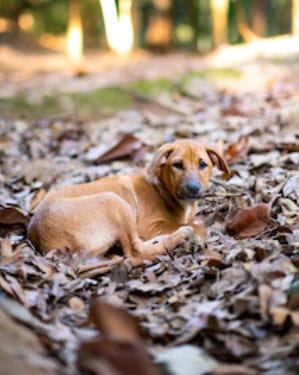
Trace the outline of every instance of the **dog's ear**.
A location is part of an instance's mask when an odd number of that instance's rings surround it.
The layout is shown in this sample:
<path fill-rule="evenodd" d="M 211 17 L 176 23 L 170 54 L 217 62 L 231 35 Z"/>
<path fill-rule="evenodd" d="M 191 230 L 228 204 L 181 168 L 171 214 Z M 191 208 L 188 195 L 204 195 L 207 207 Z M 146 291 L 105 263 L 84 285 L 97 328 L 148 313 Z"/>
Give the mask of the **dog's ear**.
<path fill-rule="evenodd" d="M 205 148 L 212 162 L 218 169 L 224 171 L 229 177 L 231 174 L 231 172 L 227 163 L 223 156 L 215 149 L 209 146 L 206 146 Z"/>
<path fill-rule="evenodd" d="M 174 149 L 174 145 L 170 143 L 167 143 L 158 149 L 151 163 L 148 167 L 147 172 L 149 176 L 153 177 L 158 174 L 157 173 L 160 167 L 164 164 Z"/>

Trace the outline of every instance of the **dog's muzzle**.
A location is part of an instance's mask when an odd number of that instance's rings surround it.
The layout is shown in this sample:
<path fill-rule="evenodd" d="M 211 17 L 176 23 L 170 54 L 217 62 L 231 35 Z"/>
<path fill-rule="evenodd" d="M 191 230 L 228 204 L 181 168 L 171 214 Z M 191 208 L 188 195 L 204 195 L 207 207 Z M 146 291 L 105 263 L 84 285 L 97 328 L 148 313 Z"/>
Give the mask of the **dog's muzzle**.
<path fill-rule="evenodd" d="M 200 181 L 192 179 L 189 179 L 185 181 L 177 188 L 176 194 L 179 199 L 190 200 L 194 200 L 198 199 L 202 196 L 203 190 Z"/>

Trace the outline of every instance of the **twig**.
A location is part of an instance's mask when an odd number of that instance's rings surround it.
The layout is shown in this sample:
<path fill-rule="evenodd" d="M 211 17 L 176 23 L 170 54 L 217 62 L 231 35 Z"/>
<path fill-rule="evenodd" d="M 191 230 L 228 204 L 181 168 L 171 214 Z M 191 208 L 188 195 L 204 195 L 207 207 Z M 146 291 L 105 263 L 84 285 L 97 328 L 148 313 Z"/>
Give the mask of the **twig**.
<path fill-rule="evenodd" d="M 85 278 L 94 276 L 106 273 L 112 270 L 113 266 L 120 264 L 124 261 L 124 257 L 119 257 L 105 261 L 101 261 L 97 263 L 79 266 L 78 269 L 79 274 L 81 278 Z"/>

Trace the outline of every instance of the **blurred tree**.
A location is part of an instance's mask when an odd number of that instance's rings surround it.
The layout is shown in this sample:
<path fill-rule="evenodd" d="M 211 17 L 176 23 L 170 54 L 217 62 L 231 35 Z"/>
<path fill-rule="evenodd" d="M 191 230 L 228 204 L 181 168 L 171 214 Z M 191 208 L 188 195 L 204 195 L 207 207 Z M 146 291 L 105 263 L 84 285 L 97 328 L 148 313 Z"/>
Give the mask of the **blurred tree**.
<path fill-rule="evenodd" d="M 227 32 L 228 16 L 229 0 L 211 0 L 211 9 L 212 19 L 213 39 L 214 47 L 218 47 L 223 44 L 227 43 Z"/>
<path fill-rule="evenodd" d="M 103 17 L 105 28 L 106 37 L 108 46 L 113 50 L 120 53 L 124 53 L 128 52 L 132 49 L 134 41 L 134 36 L 132 16 L 132 0 L 119 0 L 117 4 L 114 0 L 98 0 L 100 1 Z"/>
<path fill-rule="evenodd" d="M 299 0 L 171 0 L 86 0 L 80 1 L 81 15 L 84 32 L 84 43 L 91 47 L 106 46 L 112 43 L 119 45 L 118 50 L 131 50 L 134 36 L 136 46 L 164 49 L 174 47 L 198 48 L 201 52 L 206 52 L 211 49 L 212 45 L 217 46 L 227 42 L 234 43 L 250 40 L 256 36 L 269 36 L 292 32 L 299 35 Z M 0 13 L 4 20 L 13 25 L 13 32 L 26 33 L 39 38 L 42 34 L 52 34 L 59 37 L 64 35 L 67 31 L 69 6 L 70 0 L 0 0 Z M 109 8 L 110 16 L 104 14 L 103 7 Z"/>
<path fill-rule="evenodd" d="M 253 12 L 252 17 L 252 27 L 254 34 L 258 36 L 259 37 L 263 37 L 265 33 L 265 18 L 266 4 L 266 0 L 255 0 L 253 1 L 252 12 Z"/>
<path fill-rule="evenodd" d="M 152 10 L 149 20 L 147 29 L 145 35 L 145 40 L 147 44 L 152 47 L 159 48 L 167 48 L 171 46 L 173 41 L 173 37 L 172 33 L 173 29 L 173 18 L 172 5 L 173 5 L 171 0 L 153 0 L 154 7 Z"/>
<path fill-rule="evenodd" d="M 243 8 L 243 5 L 241 0 L 240 0 L 236 2 L 237 12 L 237 19 L 238 29 L 240 34 L 245 41 L 248 42 L 257 38 L 255 34 L 250 28 L 247 21 L 246 14 Z"/>
<path fill-rule="evenodd" d="M 172 4 L 173 40 L 176 46 L 182 47 L 193 48 L 197 48 L 197 44 L 199 36 L 199 14 L 200 2 L 197 0 L 191 0 L 187 2 L 183 0 L 173 0 Z"/>
<path fill-rule="evenodd" d="M 299 35 L 299 0 L 292 0 L 292 33 L 295 35 Z"/>
<path fill-rule="evenodd" d="M 83 32 L 81 16 L 80 5 L 78 0 L 70 0 L 69 7 L 69 19 L 67 33 L 67 52 L 70 59 L 73 64 L 74 64 L 75 68 L 79 68 L 81 64 L 82 60 L 83 48 Z"/>

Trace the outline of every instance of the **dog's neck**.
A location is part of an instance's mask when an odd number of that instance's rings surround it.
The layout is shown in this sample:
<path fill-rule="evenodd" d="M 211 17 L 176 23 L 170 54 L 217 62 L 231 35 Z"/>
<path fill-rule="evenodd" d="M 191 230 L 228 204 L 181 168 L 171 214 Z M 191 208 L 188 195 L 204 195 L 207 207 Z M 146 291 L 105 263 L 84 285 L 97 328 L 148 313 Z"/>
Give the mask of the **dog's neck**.
<path fill-rule="evenodd" d="M 159 194 L 169 209 L 175 213 L 176 217 L 178 217 L 178 221 L 183 225 L 188 225 L 193 219 L 196 213 L 196 210 L 198 205 L 197 201 L 192 202 L 188 202 L 181 200 L 175 199 L 165 186 L 163 185 L 157 177 L 147 177 L 147 181 L 154 186 L 157 190 Z"/>

